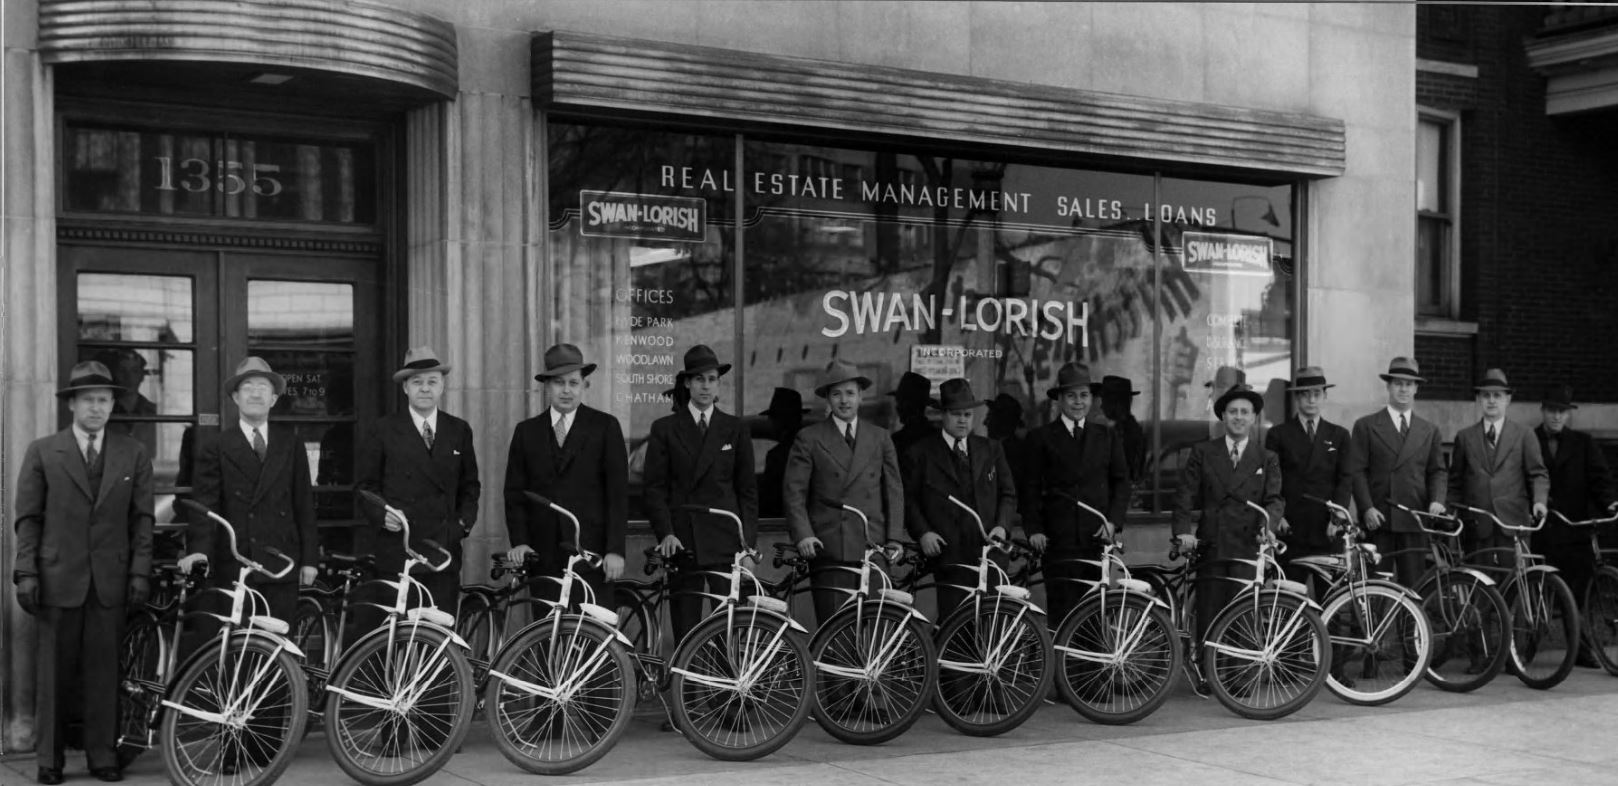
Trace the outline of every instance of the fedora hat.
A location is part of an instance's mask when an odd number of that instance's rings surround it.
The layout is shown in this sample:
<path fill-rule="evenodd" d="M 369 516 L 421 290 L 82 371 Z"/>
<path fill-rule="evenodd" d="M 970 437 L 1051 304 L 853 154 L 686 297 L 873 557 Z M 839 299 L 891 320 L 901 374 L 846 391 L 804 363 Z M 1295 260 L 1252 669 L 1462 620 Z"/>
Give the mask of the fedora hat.
<path fill-rule="evenodd" d="M 1497 368 L 1490 368 L 1485 371 L 1483 377 L 1474 386 L 1474 391 L 1497 390 L 1510 394 L 1512 390 L 1503 371 Z"/>
<path fill-rule="evenodd" d="M 1216 371 L 1214 377 L 1209 381 L 1204 383 L 1204 387 L 1213 390 L 1226 390 L 1235 385 L 1246 383 L 1246 371 L 1230 366 L 1220 366 Z"/>
<path fill-rule="evenodd" d="M 1406 380 L 1421 383 L 1425 382 L 1424 378 L 1420 376 L 1418 364 L 1414 358 L 1399 356 L 1390 361 L 1388 372 L 1379 376 L 1383 381 Z"/>
<path fill-rule="evenodd" d="M 395 383 L 400 383 L 417 374 L 435 371 L 448 374 L 452 367 L 442 361 L 432 348 L 424 345 L 407 350 L 402 367 L 391 376 Z"/>
<path fill-rule="evenodd" d="M 991 415 L 1009 417 L 1020 421 L 1024 411 L 1022 404 L 1017 398 L 1007 393 L 1001 393 L 988 402 L 989 410 Z"/>
<path fill-rule="evenodd" d="M 939 390 L 939 400 L 933 405 L 939 409 L 949 411 L 974 408 L 990 403 L 975 397 L 970 387 L 970 383 L 964 378 L 953 378 L 941 384 Z"/>
<path fill-rule="evenodd" d="M 1048 399 L 1058 400 L 1066 389 L 1077 387 L 1088 387 L 1092 384 L 1090 371 L 1087 365 L 1080 363 L 1070 362 L 1063 365 L 1059 370 L 1055 386 L 1047 390 Z"/>
<path fill-rule="evenodd" d="M 116 393 L 125 389 L 116 384 L 106 365 L 97 361 L 86 361 L 78 363 L 71 369 L 67 386 L 55 392 L 58 398 L 67 398 L 82 390 L 108 389 Z"/>
<path fill-rule="evenodd" d="M 938 400 L 931 397 L 932 381 L 927 377 L 917 373 L 907 371 L 902 375 L 896 388 L 887 394 L 900 402 L 910 402 L 923 403 L 936 408 L 940 405 Z"/>
<path fill-rule="evenodd" d="M 830 362 L 819 376 L 814 391 L 819 398 L 826 398 L 830 388 L 848 381 L 857 381 L 861 390 L 866 390 L 872 385 L 872 381 L 860 373 L 858 368 L 854 364 L 844 360 L 838 359 Z"/>
<path fill-rule="evenodd" d="M 1115 375 L 1105 375 L 1101 381 L 1099 391 L 1101 396 L 1139 396 L 1141 391 L 1134 390 L 1131 379 Z"/>
<path fill-rule="evenodd" d="M 224 388 L 226 392 L 234 393 L 242 382 L 247 378 L 256 376 L 264 378 L 270 382 L 276 396 L 284 394 L 286 387 L 285 379 L 271 369 L 270 365 L 262 358 L 255 356 L 248 356 L 236 368 L 234 374 L 225 381 Z"/>
<path fill-rule="evenodd" d="M 1216 417 L 1223 418 L 1226 407 L 1237 399 L 1244 399 L 1250 402 L 1253 407 L 1255 415 L 1263 411 L 1263 397 L 1250 386 L 1246 384 L 1237 384 L 1232 386 L 1214 402 L 1214 412 Z"/>
<path fill-rule="evenodd" d="M 768 409 L 758 414 L 765 416 L 779 415 L 783 416 L 800 415 L 808 413 L 810 409 L 803 406 L 803 400 L 801 395 L 796 389 L 781 387 L 775 387 Z"/>
<path fill-rule="evenodd" d="M 681 377 L 693 376 L 710 370 L 717 370 L 721 377 L 731 369 L 731 364 L 725 363 L 720 363 L 714 351 L 706 345 L 698 344 L 687 350 L 684 356 L 684 369 L 676 376 Z M 678 378 L 676 384 L 681 384 Z"/>
<path fill-rule="evenodd" d="M 1553 409 L 1578 409 L 1574 402 L 1571 387 L 1565 384 L 1558 384 L 1547 387 L 1541 402 L 1542 407 Z"/>
<path fill-rule="evenodd" d="M 550 378 L 567 374 L 576 370 L 581 372 L 581 376 L 587 377 L 596 369 L 596 364 L 583 362 L 582 352 L 576 345 L 561 343 L 548 348 L 544 355 L 544 370 L 533 377 L 537 381 L 544 382 Z"/>
<path fill-rule="evenodd" d="M 1293 381 L 1287 388 L 1288 392 L 1293 392 L 1311 389 L 1326 389 L 1336 386 L 1327 382 L 1323 369 L 1317 366 L 1305 366 L 1296 370 Z"/>

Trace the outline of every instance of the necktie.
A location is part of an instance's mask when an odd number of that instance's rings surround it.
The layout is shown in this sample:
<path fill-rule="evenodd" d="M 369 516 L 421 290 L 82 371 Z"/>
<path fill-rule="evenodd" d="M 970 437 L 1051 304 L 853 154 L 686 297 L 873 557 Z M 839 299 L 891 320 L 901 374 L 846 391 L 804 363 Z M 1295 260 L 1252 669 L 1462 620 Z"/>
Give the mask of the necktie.
<path fill-rule="evenodd" d="M 559 448 L 564 445 L 568 431 L 568 417 L 564 416 L 557 421 L 555 429 L 556 443 Z"/>
<path fill-rule="evenodd" d="M 1238 464 L 1240 459 L 1241 449 L 1241 443 L 1233 443 L 1231 450 L 1231 460 L 1233 465 Z"/>
<path fill-rule="evenodd" d="M 253 438 L 252 447 L 258 458 L 262 461 L 265 456 L 267 447 L 264 437 L 258 428 L 253 428 Z"/>
<path fill-rule="evenodd" d="M 1497 438 L 1497 434 L 1493 424 L 1486 425 L 1486 438 L 1488 446 L 1492 449 L 1496 447 Z"/>
<path fill-rule="evenodd" d="M 852 424 L 850 423 L 845 425 L 844 439 L 848 447 L 852 450 L 855 445 L 855 437 L 853 431 Z"/>
<path fill-rule="evenodd" d="M 700 434 L 704 437 L 706 436 L 707 426 L 706 414 L 704 413 L 699 416 L 698 426 Z"/>
<path fill-rule="evenodd" d="M 99 453 L 96 447 L 96 441 L 97 435 L 91 432 L 88 436 L 87 446 L 85 453 L 85 459 L 87 467 L 94 467 L 99 457 Z"/>
<path fill-rule="evenodd" d="M 1556 455 L 1558 447 L 1558 437 L 1554 436 L 1550 436 L 1547 441 L 1548 452 L 1550 456 L 1554 458 Z"/>
<path fill-rule="evenodd" d="M 1401 414 L 1399 421 L 1399 431 L 1402 436 L 1407 435 L 1408 431 L 1408 422 L 1406 414 Z"/>
<path fill-rule="evenodd" d="M 1306 420 L 1306 429 L 1308 437 L 1311 442 L 1314 441 L 1316 433 L 1315 423 L 1313 419 Z"/>
<path fill-rule="evenodd" d="M 955 443 L 955 457 L 959 467 L 964 471 L 969 468 L 969 462 L 965 447 L 965 443 L 964 439 L 958 439 Z"/>
<path fill-rule="evenodd" d="M 434 434 L 430 421 L 424 421 L 421 433 L 425 444 L 429 452 L 432 448 L 434 443 Z"/>

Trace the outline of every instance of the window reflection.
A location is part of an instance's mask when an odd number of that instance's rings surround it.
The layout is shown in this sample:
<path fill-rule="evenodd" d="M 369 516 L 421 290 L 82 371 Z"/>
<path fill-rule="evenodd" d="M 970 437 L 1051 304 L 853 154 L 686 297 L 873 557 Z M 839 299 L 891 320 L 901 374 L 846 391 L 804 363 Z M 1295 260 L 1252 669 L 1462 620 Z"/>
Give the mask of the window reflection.
<path fill-rule="evenodd" d="M 77 282 L 78 336 L 81 341 L 167 342 L 186 343 L 193 341 L 192 282 L 188 277 L 95 273 L 79 273 Z"/>
<path fill-rule="evenodd" d="M 252 280 L 248 284 L 248 340 L 250 344 L 335 347 L 340 346 L 352 347 L 354 339 L 354 292 L 352 284 L 297 281 Z"/>

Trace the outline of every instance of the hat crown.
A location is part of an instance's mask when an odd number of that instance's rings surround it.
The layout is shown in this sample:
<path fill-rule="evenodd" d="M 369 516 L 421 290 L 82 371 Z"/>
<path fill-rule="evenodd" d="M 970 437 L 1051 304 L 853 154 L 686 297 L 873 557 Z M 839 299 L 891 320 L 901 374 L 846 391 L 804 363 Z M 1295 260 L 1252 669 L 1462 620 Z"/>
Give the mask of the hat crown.
<path fill-rule="evenodd" d="M 1399 356 L 1390 361 L 1388 374 L 1405 373 L 1412 375 L 1419 375 L 1419 366 L 1414 358 Z"/>
<path fill-rule="evenodd" d="M 1546 405 L 1559 406 L 1566 408 L 1572 408 L 1574 400 L 1573 393 L 1570 385 L 1564 384 L 1553 384 L 1546 388 L 1541 402 Z"/>
<path fill-rule="evenodd" d="M 546 351 L 544 357 L 545 366 L 547 370 L 554 369 L 562 366 L 582 364 L 583 360 L 582 352 L 576 345 L 562 343 L 553 346 Z"/>
<path fill-rule="evenodd" d="M 980 402 L 973 394 L 969 381 L 963 378 L 953 378 L 942 383 L 939 388 L 939 399 L 940 407 L 945 410 L 977 406 Z"/>
<path fill-rule="evenodd" d="M 1509 386 L 1505 373 L 1501 369 L 1495 368 L 1490 368 L 1485 371 L 1478 385 L 1480 387 L 1497 387 L 1504 388 Z"/>
<path fill-rule="evenodd" d="M 824 397 L 828 395 L 830 387 L 846 382 L 857 381 L 861 390 L 870 387 L 870 379 L 861 374 L 857 366 L 851 362 L 839 358 L 830 361 L 821 374 L 816 385 L 816 394 Z"/>
<path fill-rule="evenodd" d="M 892 395 L 901 398 L 925 398 L 931 393 L 932 385 L 931 379 L 918 373 L 907 371 L 902 375 L 896 388 Z"/>
<path fill-rule="evenodd" d="M 1070 362 L 1063 365 L 1059 370 L 1057 378 L 1057 387 L 1062 388 L 1080 385 L 1089 385 L 1092 380 L 1090 369 L 1086 364 Z"/>
<path fill-rule="evenodd" d="M 257 372 L 268 375 L 275 373 L 268 363 L 263 358 L 256 356 L 248 356 L 237 365 L 234 375 L 239 377 Z"/>
<path fill-rule="evenodd" d="M 1000 393 L 988 404 L 993 412 L 1001 412 L 1003 413 L 1021 415 L 1023 411 L 1023 407 L 1020 401 L 1015 397 L 1007 393 Z"/>
<path fill-rule="evenodd" d="M 413 366 L 424 367 L 439 364 L 439 356 L 429 345 L 416 346 L 407 350 L 404 359 L 404 367 L 409 368 Z"/>
<path fill-rule="evenodd" d="M 803 403 L 802 395 L 796 390 L 791 388 L 777 387 L 772 394 L 769 406 L 765 414 L 779 413 L 796 414 L 801 414 Z"/>

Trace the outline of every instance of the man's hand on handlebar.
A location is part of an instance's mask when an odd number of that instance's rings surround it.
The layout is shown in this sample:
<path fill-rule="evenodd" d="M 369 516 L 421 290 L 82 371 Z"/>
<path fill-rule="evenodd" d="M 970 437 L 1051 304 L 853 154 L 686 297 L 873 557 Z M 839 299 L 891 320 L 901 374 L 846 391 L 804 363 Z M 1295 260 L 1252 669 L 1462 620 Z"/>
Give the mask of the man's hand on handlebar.
<path fill-rule="evenodd" d="M 1046 550 L 1049 541 L 1048 536 L 1042 533 L 1038 533 L 1029 536 L 1028 540 L 1031 547 L 1036 552 L 1042 553 Z"/>
<path fill-rule="evenodd" d="M 303 566 L 300 570 L 300 582 L 301 586 L 313 586 L 318 575 L 318 568 L 315 566 Z"/>
<path fill-rule="evenodd" d="M 180 558 L 176 564 L 182 573 L 187 574 L 192 573 L 196 564 L 207 564 L 209 561 L 207 555 L 200 553 L 193 553 Z"/>
<path fill-rule="evenodd" d="M 919 544 L 924 555 L 930 558 L 938 556 L 941 552 L 947 541 L 935 532 L 927 532 L 921 536 Z"/>
<path fill-rule="evenodd" d="M 397 532 L 401 530 L 404 523 L 397 511 L 389 507 L 386 511 L 383 524 L 383 528 L 387 531 L 392 532 Z"/>
<path fill-rule="evenodd" d="M 603 562 L 603 568 L 606 580 L 610 582 L 619 580 L 622 576 L 625 562 L 623 556 L 615 553 L 610 553 L 605 555 Z"/>
<path fill-rule="evenodd" d="M 990 542 L 995 542 L 1004 543 L 1008 541 L 1008 534 L 1006 530 L 1003 526 L 996 526 L 988 531 Z"/>
<path fill-rule="evenodd" d="M 659 554 L 665 558 L 670 558 L 684 549 L 682 541 L 675 535 L 671 533 L 663 538 L 656 548 Z"/>
<path fill-rule="evenodd" d="M 1178 546 L 1181 551 L 1194 551 L 1198 546 L 1199 542 L 1196 536 L 1190 533 L 1186 533 L 1175 536 Z"/>
<path fill-rule="evenodd" d="M 1537 522 L 1545 519 L 1548 515 L 1548 509 L 1546 503 L 1534 503 L 1532 507 L 1532 517 Z"/>
<path fill-rule="evenodd" d="M 1429 514 L 1435 516 L 1444 516 L 1448 515 L 1448 511 L 1446 507 L 1443 503 L 1435 502 L 1429 503 L 1428 510 Z"/>
<path fill-rule="evenodd" d="M 1110 542 L 1115 539 L 1117 532 L 1117 527 L 1112 522 L 1107 521 L 1097 528 L 1095 532 L 1096 537 Z"/>
<path fill-rule="evenodd" d="M 506 556 L 507 561 L 516 565 L 521 565 L 529 554 L 533 553 L 533 549 L 527 545 L 517 545 L 509 549 Z"/>
<path fill-rule="evenodd" d="M 1372 507 L 1368 507 L 1363 516 L 1365 527 L 1367 531 L 1377 531 L 1385 524 L 1385 518 L 1379 509 Z"/>
<path fill-rule="evenodd" d="M 1287 535 L 1291 533 L 1292 527 L 1286 518 L 1282 517 L 1274 529 L 1275 533 L 1279 535 Z"/>
<path fill-rule="evenodd" d="M 805 559 L 814 559 L 823 547 L 823 543 L 818 537 L 810 536 L 799 541 L 796 545 L 799 552 Z"/>

